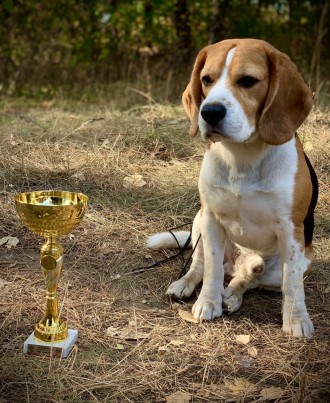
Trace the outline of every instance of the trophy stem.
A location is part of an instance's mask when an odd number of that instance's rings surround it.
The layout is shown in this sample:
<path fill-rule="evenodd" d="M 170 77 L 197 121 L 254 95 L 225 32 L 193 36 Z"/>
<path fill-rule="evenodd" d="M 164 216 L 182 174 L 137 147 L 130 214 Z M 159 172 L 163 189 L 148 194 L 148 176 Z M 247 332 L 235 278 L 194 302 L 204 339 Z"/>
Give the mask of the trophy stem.
<path fill-rule="evenodd" d="M 57 290 L 59 278 L 62 270 L 63 260 L 63 249 L 55 237 L 49 237 L 44 245 L 42 245 L 40 253 L 40 263 L 46 286 L 46 307 L 44 317 L 35 327 L 34 335 L 38 339 L 45 342 L 49 342 L 65 340 L 68 336 L 68 329 L 66 321 L 59 319 L 58 306 Z"/>

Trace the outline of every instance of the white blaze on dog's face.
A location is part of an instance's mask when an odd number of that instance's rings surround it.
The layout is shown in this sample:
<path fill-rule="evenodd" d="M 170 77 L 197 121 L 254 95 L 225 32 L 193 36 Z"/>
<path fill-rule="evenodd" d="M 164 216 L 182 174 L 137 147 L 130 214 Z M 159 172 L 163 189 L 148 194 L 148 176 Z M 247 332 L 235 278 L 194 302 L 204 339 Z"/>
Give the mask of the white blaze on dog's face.
<path fill-rule="evenodd" d="M 227 52 L 209 54 L 201 71 L 200 78 L 202 87 L 203 101 L 200 107 L 198 122 L 203 140 L 211 139 L 213 141 L 227 140 L 237 142 L 247 142 L 255 131 L 259 111 L 266 98 L 268 86 L 268 72 L 267 59 L 264 53 L 248 51 L 243 47 L 235 46 Z"/>
<path fill-rule="evenodd" d="M 204 140 L 210 139 L 214 141 L 228 141 L 240 143 L 248 142 L 259 136 L 265 143 L 273 145 L 280 145 L 290 140 L 297 129 L 307 117 L 312 105 L 310 90 L 305 84 L 296 67 L 289 57 L 264 41 L 252 39 L 234 39 L 223 41 L 206 47 L 200 51 L 195 63 L 190 82 L 187 86 L 182 98 L 185 109 L 191 121 L 191 125 L 189 133 L 191 137 L 195 136 L 199 129 Z"/>

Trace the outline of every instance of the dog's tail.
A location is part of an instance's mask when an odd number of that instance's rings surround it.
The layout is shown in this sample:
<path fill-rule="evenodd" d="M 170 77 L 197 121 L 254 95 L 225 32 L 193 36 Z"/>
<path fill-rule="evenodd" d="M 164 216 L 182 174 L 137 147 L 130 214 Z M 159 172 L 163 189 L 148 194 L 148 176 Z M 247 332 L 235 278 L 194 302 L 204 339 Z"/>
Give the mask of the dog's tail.
<path fill-rule="evenodd" d="M 183 248 L 187 243 L 190 236 L 190 232 L 186 231 L 177 231 L 173 232 L 174 236 L 169 232 L 160 233 L 150 236 L 147 240 L 147 247 L 151 249 L 164 249 Z M 192 243 L 190 239 L 188 247 L 192 248 Z"/>

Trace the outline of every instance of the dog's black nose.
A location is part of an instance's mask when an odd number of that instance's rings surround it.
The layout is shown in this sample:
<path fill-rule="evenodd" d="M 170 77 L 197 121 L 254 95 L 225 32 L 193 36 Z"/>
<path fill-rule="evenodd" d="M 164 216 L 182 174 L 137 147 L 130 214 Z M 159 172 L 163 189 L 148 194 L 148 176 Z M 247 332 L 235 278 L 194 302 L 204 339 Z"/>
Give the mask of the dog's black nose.
<path fill-rule="evenodd" d="M 217 124 L 219 121 L 223 120 L 226 114 L 226 109 L 224 105 L 220 103 L 215 103 L 217 104 L 210 104 L 204 105 L 201 111 L 201 114 L 204 120 L 208 123 L 213 126 Z"/>

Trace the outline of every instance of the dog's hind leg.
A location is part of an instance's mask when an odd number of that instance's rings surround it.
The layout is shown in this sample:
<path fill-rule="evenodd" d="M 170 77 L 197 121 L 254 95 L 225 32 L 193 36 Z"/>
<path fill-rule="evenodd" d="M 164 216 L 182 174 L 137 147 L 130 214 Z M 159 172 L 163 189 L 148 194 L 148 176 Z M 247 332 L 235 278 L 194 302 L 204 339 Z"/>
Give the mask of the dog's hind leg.
<path fill-rule="evenodd" d="M 204 257 L 203 244 L 202 237 L 200 237 L 201 232 L 200 229 L 200 212 L 198 212 L 194 219 L 192 231 L 192 243 L 194 248 L 196 246 L 193 256 L 193 260 L 189 270 L 184 276 L 170 285 L 166 293 L 170 296 L 175 299 L 179 299 L 188 298 L 193 292 L 198 284 L 202 281 L 203 277 L 204 267 Z"/>
<path fill-rule="evenodd" d="M 232 313 L 238 310 L 241 305 L 243 299 L 243 295 L 248 289 L 262 288 L 268 290 L 281 292 L 282 275 L 280 258 L 278 254 L 264 259 L 260 256 L 256 254 L 241 254 L 236 261 L 234 269 L 235 273 L 234 276 L 224 291 L 224 295 L 223 304 L 228 313 Z"/>
<path fill-rule="evenodd" d="M 248 255 L 242 254 L 236 260 L 234 268 L 234 275 L 230 282 L 224 291 L 223 300 L 223 306 L 228 313 L 232 313 L 236 311 L 240 308 L 243 298 L 243 294 L 249 289 L 257 288 L 260 282 L 261 277 L 265 271 L 265 263 L 262 257 L 253 253 Z"/>
<path fill-rule="evenodd" d="M 278 292 L 282 292 L 281 288 L 282 286 L 282 273 L 281 260 L 279 255 L 275 255 L 265 260 L 266 266 L 266 270 L 260 279 L 259 283 L 258 288 L 270 291 Z"/>

